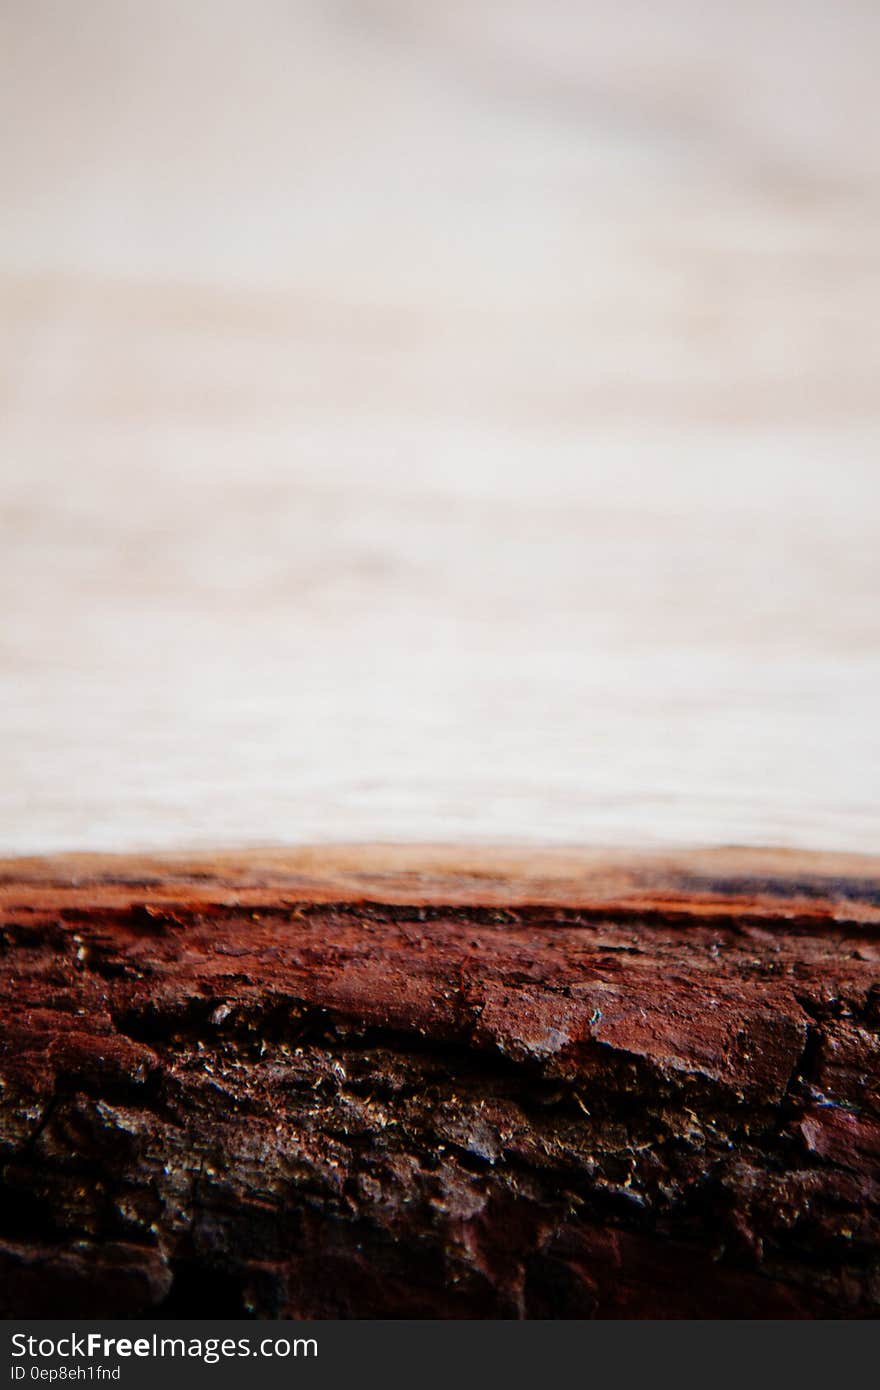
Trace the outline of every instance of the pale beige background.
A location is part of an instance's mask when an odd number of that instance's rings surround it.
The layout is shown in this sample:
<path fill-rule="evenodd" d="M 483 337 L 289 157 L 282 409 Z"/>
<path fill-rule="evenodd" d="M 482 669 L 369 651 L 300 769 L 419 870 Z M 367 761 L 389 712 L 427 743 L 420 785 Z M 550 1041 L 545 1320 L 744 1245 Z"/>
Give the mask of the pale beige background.
<path fill-rule="evenodd" d="M 4 0 L 0 8 L 0 550 L 1 852 L 359 839 L 750 843 L 874 850 L 880 842 L 880 329 L 880 6 L 873 0 L 541 1 L 156 0 Z"/>

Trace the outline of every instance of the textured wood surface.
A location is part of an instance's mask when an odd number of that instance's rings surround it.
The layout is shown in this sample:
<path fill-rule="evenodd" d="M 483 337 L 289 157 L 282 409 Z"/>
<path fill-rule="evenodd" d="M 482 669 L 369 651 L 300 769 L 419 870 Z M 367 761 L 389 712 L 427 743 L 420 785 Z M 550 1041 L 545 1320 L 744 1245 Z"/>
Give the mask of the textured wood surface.
<path fill-rule="evenodd" d="M 876 1317 L 880 1311 L 880 861 L 848 856 L 710 854 L 631 860 L 558 853 L 376 849 L 189 860 L 82 858 L 0 865 L 2 1040 L 0 1303 L 5 1314 L 440 1317 Z"/>
<path fill-rule="evenodd" d="M 0 703 L 0 852 L 361 839 L 776 845 L 873 851 L 880 842 L 879 446 L 880 170 L 876 68 L 880 7 L 860 0 L 748 0 L 729 7 L 692 0 L 274 3 L 6 0 L 0 9 Z"/>

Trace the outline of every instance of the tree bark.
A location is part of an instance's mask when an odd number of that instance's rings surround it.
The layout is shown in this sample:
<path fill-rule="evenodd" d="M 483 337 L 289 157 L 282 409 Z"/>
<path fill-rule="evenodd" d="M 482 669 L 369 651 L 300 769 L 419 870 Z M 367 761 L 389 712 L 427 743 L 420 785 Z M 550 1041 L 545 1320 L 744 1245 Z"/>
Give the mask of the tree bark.
<path fill-rule="evenodd" d="M 0 1296 L 4 1316 L 517 1317 L 868 1317 L 880 1312 L 880 864 L 860 857 L 721 851 L 662 857 L 541 852 L 366 849 L 172 859 L 89 857 L 0 863 L 0 960 L 3 1188 L 0 1209 Z"/>

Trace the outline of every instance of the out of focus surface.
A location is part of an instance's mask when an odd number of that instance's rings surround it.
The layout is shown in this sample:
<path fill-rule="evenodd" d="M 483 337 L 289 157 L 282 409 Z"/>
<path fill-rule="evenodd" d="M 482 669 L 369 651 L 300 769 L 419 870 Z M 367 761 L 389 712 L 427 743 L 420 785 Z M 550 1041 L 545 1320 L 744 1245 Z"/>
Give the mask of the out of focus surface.
<path fill-rule="evenodd" d="M 0 587 L 0 852 L 388 839 L 772 844 L 872 851 L 880 839 L 880 143 L 880 8 L 870 0 L 748 0 L 731 8 L 692 0 L 400 2 L 6 0 L 0 9 Z"/>

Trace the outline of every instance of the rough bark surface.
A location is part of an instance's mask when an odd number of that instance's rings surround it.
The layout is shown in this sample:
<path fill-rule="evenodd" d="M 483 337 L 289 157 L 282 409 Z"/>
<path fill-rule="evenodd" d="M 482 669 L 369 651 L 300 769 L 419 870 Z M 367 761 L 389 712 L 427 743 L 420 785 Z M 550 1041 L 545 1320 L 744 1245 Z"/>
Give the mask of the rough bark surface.
<path fill-rule="evenodd" d="M 0 1298 L 4 1315 L 212 1315 L 316 1317 L 866 1317 L 880 1314 L 880 877 L 876 860 L 728 852 L 662 859 L 569 854 L 383 849 L 179 860 L 66 859 L 0 863 L 3 1191 L 0 1206 Z"/>

